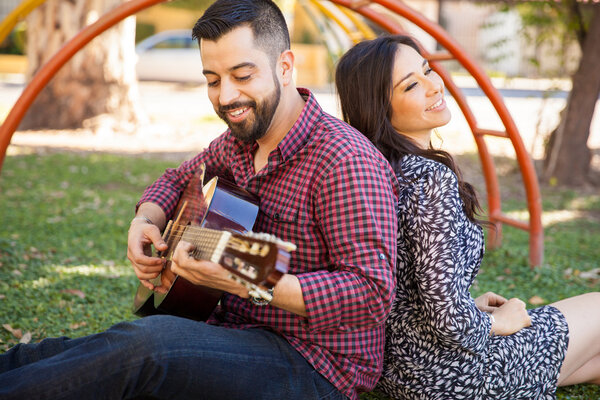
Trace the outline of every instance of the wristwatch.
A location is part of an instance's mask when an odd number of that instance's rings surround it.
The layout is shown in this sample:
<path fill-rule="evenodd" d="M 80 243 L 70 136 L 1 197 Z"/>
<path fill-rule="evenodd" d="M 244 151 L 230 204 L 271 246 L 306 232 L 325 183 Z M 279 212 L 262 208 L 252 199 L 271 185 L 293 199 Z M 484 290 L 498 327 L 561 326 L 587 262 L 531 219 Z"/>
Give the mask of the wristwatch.
<path fill-rule="evenodd" d="M 249 292 L 250 296 L 249 299 L 252 304 L 259 306 L 264 306 L 270 304 L 273 298 L 274 289 L 268 289 L 266 292 L 261 290 L 259 293 L 257 290 L 252 290 Z"/>

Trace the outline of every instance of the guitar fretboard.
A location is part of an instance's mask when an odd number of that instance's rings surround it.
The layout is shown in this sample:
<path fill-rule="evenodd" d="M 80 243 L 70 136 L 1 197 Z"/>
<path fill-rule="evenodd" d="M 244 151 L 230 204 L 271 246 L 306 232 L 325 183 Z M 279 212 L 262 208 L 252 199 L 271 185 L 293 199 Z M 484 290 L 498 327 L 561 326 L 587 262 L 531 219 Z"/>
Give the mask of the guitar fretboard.
<path fill-rule="evenodd" d="M 218 263 L 219 262 L 231 235 L 231 233 L 227 231 L 222 231 L 199 227 L 197 226 L 185 226 L 178 231 L 180 232 L 174 232 L 173 235 L 180 235 L 182 240 L 186 241 L 194 245 L 195 249 L 189 254 L 197 260 L 209 260 L 212 262 Z"/>

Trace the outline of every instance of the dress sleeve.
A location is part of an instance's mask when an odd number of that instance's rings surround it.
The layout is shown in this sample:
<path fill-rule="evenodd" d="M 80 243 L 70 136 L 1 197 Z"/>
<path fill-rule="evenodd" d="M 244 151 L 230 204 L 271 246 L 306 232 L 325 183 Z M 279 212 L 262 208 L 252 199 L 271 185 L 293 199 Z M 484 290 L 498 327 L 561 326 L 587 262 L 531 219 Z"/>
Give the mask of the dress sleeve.
<path fill-rule="evenodd" d="M 478 353 L 486 346 L 491 326 L 490 318 L 477 308 L 469 290 L 474 265 L 468 265 L 469 258 L 463 255 L 473 243 L 469 243 L 468 236 L 464 234 L 465 224 L 471 224 L 464 215 L 463 204 L 458 191 L 458 183 L 454 173 L 442 164 L 436 164 L 428 168 L 415 184 L 413 193 L 405 202 L 406 207 L 400 213 L 405 251 L 400 251 L 399 265 L 409 263 L 414 266 L 414 277 L 421 315 L 421 320 L 441 342 L 452 347 L 458 346 Z M 413 260 L 402 260 L 403 256 Z"/>
<path fill-rule="evenodd" d="M 315 331 L 331 329 L 361 330 L 379 326 L 383 323 L 391 307 L 395 292 L 395 274 L 397 219 L 395 213 L 396 197 L 393 191 L 393 172 L 381 162 L 370 158 L 353 156 L 340 161 L 328 172 L 317 193 L 315 211 L 332 264 L 329 268 L 297 275 L 302 287 L 308 318 L 308 327 Z"/>

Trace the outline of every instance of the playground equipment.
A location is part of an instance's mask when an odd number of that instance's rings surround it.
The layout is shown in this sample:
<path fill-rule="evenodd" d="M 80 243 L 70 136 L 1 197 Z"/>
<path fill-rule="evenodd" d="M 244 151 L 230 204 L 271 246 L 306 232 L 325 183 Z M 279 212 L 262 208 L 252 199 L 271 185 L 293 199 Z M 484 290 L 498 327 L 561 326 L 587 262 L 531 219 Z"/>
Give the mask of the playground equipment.
<path fill-rule="evenodd" d="M 489 229 L 488 246 L 497 247 L 501 242 L 501 227 L 506 224 L 529 232 L 529 259 L 532 266 L 540 265 L 543 260 L 543 229 L 541 221 L 541 199 L 535 170 L 517 129 L 500 95 L 484 72 L 439 25 L 429 20 L 400 0 L 379 0 L 355 2 L 349 0 L 311 1 L 303 7 L 310 7 L 310 13 L 317 12 L 327 18 L 327 23 L 318 23 L 322 32 L 335 23 L 353 42 L 374 36 L 373 31 L 359 18 L 357 14 L 375 23 L 389 33 L 403 33 L 402 27 L 393 19 L 372 7 L 369 3 L 375 3 L 417 25 L 437 41 L 447 51 L 433 54 L 423 51 L 430 64 L 442 78 L 449 92 L 456 101 L 472 132 L 478 151 L 486 184 L 489 218 L 497 229 Z M 146 8 L 168 0 L 130 0 L 103 15 L 94 23 L 83 29 L 57 52 L 32 78 L 0 127 L 0 168 L 11 138 L 28 108 L 55 73 L 78 51 L 98 35 L 127 17 Z M 499 184 L 492 158 L 484 139 L 485 135 L 509 139 L 514 149 L 523 180 L 526 194 L 529 217 L 528 222 L 513 219 L 502 213 Z M 474 115 L 461 91 L 452 80 L 451 75 L 441 66 L 441 61 L 452 59 L 458 61 L 473 77 L 493 106 L 506 130 L 499 131 L 480 128 Z M 45 0 L 30 0 L 22 2 L 19 13 L 12 13 L 8 18 L 22 17 L 25 11 L 30 11 Z M 341 44 L 339 36 L 334 41 Z"/>

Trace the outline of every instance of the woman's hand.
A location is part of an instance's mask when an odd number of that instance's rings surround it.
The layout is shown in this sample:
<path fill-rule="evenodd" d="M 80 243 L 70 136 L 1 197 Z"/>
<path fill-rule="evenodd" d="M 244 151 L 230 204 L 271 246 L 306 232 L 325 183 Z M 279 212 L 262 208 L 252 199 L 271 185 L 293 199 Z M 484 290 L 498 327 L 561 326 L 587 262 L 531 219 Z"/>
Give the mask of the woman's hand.
<path fill-rule="evenodd" d="M 474 299 L 476 305 L 478 309 L 485 312 L 492 313 L 499 307 L 507 302 L 507 299 L 499 295 L 492 292 L 488 292 Z"/>
<path fill-rule="evenodd" d="M 492 312 L 493 319 L 491 331 L 492 334 L 503 336 L 509 335 L 517 332 L 526 327 L 531 326 L 531 320 L 527 312 L 525 303 L 521 300 L 516 298 L 511 298 Z"/>

